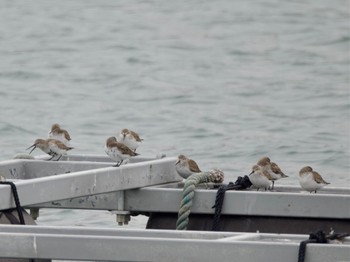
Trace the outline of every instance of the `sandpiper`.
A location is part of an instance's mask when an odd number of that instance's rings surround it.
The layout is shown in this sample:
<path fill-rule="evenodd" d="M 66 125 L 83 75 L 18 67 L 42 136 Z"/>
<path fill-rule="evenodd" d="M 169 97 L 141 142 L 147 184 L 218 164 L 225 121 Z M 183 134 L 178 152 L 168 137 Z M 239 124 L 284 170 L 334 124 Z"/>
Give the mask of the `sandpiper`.
<path fill-rule="evenodd" d="M 53 124 L 50 131 L 48 135 L 49 138 L 58 140 L 62 142 L 67 146 L 69 146 L 69 141 L 70 143 L 71 138 L 67 130 L 61 128 L 59 124 L 55 123 L 56 124 Z"/>
<path fill-rule="evenodd" d="M 258 190 L 261 188 L 264 188 L 265 190 L 265 191 L 270 187 L 272 178 L 269 173 L 265 171 L 258 165 L 254 165 L 252 168 L 252 172 L 249 175 L 249 179 L 254 187 Z"/>
<path fill-rule="evenodd" d="M 63 156 L 61 155 L 66 155 L 69 150 L 73 149 L 73 147 L 68 147 L 62 142 L 58 140 L 54 139 L 36 139 L 33 145 L 27 148 L 28 151 L 31 147 L 32 149 L 29 154 L 30 154 L 37 148 L 41 149 L 44 152 L 50 155 L 52 157 L 48 160 L 52 160 L 53 158 L 58 156 L 57 161 Z"/>
<path fill-rule="evenodd" d="M 198 173 L 202 172 L 199 168 L 197 164 L 194 160 L 190 159 L 183 155 L 179 155 L 178 158 L 178 159 L 175 164 L 176 170 L 179 175 L 183 178 L 186 179 L 191 175 L 194 173 Z"/>
<path fill-rule="evenodd" d="M 276 163 L 272 162 L 271 161 L 269 157 L 263 157 L 258 161 L 257 165 L 261 167 L 263 171 L 264 171 L 268 172 L 271 177 L 272 185 L 272 189 L 274 189 L 274 184 L 275 180 L 279 180 L 279 179 L 288 177 L 288 176 L 284 174 Z"/>
<path fill-rule="evenodd" d="M 323 179 L 320 174 L 319 174 L 310 167 L 311 166 L 307 166 L 302 168 L 299 172 L 299 182 L 301 186 L 304 190 L 309 191 L 310 193 L 314 192 L 316 193 L 318 189 L 319 189 L 329 184 L 330 184 Z"/>
<path fill-rule="evenodd" d="M 117 139 L 119 143 L 122 143 L 128 147 L 135 152 L 141 142 L 143 141 L 137 133 L 131 130 L 125 128 L 120 131 L 120 132 Z"/>
<path fill-rule="evenodd" d="M 116 161 L 118 163 L 114 166 L 119 167 L 122 163 L 123 161 L 130 158 L 131 157 L 139 155 L 140 154 L 136 153 L 124 144 L 117 141 L 116 137 L 109 137 L 106 141 L 105 151 L 108 156 L 112 159 Z"/>

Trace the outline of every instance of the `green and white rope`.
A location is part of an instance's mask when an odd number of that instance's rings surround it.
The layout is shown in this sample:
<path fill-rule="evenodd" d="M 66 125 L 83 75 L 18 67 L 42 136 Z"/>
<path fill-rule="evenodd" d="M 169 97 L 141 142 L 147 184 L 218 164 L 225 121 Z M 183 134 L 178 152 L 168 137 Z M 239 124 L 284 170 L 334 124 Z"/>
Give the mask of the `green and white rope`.
<path fill-rule="evenodd" d="M 214 169 L 208 172 L 195 173 L 186 179 L 183 190 L 182 197 L 181 205 L 178 214 L 178 219 L 176 225 L 176 230 L 186 230 L 188 223 L 189 219 L 190 211 L 195 193 L 195 189 L 198 184 L 211 182 L 216 183 L 222 183 L 224 179 L 224 172 L 218 169 Z"/>

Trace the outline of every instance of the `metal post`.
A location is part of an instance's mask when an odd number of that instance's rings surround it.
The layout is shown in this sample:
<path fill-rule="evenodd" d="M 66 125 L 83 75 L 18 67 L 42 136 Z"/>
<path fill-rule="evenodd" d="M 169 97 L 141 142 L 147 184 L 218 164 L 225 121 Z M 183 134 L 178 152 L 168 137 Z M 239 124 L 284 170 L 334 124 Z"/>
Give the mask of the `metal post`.
<path fill-rule="evenodd" d="M 30 207 L 30 213 L 31 217 L 35 220 L 37 220 L 37 219 L 39 216 L 39 208 L 32 207 L 31 209 Z"/>
<path fill-rule="evenodd" d="M 117 196 L 117 210 L 112 211 L 113 214 L 116 214 L 116 220 L 119 226 L 125 225 L 129 225 L 128 224 L 130 220 L 130 212 L 124 210 L 124 190 L 123 190 L 116 192 Z"/>

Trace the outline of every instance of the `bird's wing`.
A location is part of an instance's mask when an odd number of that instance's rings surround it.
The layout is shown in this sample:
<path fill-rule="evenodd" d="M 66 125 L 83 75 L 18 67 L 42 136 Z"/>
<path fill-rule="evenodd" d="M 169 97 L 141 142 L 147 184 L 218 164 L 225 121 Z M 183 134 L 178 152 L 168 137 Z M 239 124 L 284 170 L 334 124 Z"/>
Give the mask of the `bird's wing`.
<path fill-rule="evenodd" d="M 189 158 L 188 164 L 189 162 L 189 167 L 191 171 L 197 173 L 201 172 L 201 171 L 198 166 L 196 162 L 194 160 L 190 159 Z"/>
<path fill-rule="evenodd" d="M 62 133 L 63 133 L 65 138 L 69 141 L 71 140 L 71 138 L 68 132 L 68 131 L 62 129 Z"/>
<path fill-rule="evenodd" d="M 276 163 L 271 163 L 271 170 L 276 174 L 280 174 L 284 176 L 286 175 L 284 174 Z"/>
<path fill-rule="evenodd" d="M 262 174 L 270 180 L 274 180 L 268 171 L 264 170 L 263 169 Z"/>
<path fill-rule="evenodd" d="M 121 143 L 115 143 L 118 147 L 119 151 L 123 154 L 127 154 L 128 155 L 133 156 L 140 155 L 136 153 L 127 146 Z"/>
<path fill-rule="evenodd" d="M 135 141 L 141 142 L 143 139 L 142 140 L 136 132 L 130 130 L 131 135 L 137 140 Z"/>
<path fill-rule="evenodd" d="M 315 181 L 318 183 L 329 184 L 329 183 L 324 180 L 321 176 L 321 175 L 314 171 L 312 173 Z"/>

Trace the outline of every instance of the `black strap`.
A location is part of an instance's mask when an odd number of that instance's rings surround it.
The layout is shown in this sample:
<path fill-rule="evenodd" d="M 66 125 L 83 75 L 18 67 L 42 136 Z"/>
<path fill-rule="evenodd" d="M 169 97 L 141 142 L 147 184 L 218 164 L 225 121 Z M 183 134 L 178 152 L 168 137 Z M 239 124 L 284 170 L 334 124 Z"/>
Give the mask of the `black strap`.
<path fill-rule="evenodd" d="M 25 223 L 22 210 L 20 203 L 16 186 L 13 182 L 9 181 L 0 181 L 0 184 L 6 184 L 11 186 L 11 188 L 14 200 L 16 205 L 16 209 L 18 214 L 20 224 L 24 225 Z"/>
<path fill-rule="evenodd" d="M 321 230 L 320 230 L 314 233 L 310 233 L 309 238 L 310 239 L 300 242 L 298 256 L 298 262 L 304 262 L 306 253 L 306 248 L 307 244 L 312 243 L 328 243 L 329 240 L 333 240 L 337 239 L 340 240 L 350 235 L 347 233 L 333 233 L 329 235 L 327 235 Z"/>
<path fill-rule="evenodd" d="M 215 210 L 212 227 L 212 231 L 219 231 L 220 229 L 220 220 L 222 208 L 223 203 L 226 191 L 229 190 L 242 190 L 247 188 L 251 186 L 252 184 L 250 181 L 248 176 L 244 176 L 244 177 L 239 176 L 236 181 L 235 183 L 230 182 L 229 184 L 220 186 L 217 192 L 214 206 L 211 208 L 215 208 Z"/>

